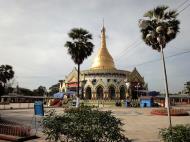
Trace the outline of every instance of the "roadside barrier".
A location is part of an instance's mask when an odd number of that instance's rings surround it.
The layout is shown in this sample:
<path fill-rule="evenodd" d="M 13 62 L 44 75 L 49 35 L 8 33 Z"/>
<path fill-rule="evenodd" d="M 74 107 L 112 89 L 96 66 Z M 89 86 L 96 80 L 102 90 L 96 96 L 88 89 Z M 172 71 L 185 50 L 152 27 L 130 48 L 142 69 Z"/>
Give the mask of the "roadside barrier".
<path fill-rule="evenodd" d="M 0 134 L 10 135 L 14 136 L 25 137 L 31 136 L 30 135 L 31 128 L 27 126 L 25 126 L 21 124 L 19 124 L 15 122 L 7 121 L 0 119 Z"/>

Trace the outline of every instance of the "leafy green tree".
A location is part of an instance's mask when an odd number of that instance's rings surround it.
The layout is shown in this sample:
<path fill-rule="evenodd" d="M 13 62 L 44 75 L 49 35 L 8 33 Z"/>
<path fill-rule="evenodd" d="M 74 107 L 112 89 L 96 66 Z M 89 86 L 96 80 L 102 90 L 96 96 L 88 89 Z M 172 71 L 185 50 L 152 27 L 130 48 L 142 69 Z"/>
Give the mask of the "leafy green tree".
<path fill-rule="evenodd" d="M 68 35 L 71 39 L 71 41 L 67 41 L 65 45 L 65 46 L 68 50 L 68 52 L 71 56 L 71 57 L 74 62 L 74 63 L 78 65 L 78 95 L 79 97 L 79 93 L 80 75 L 80 66 L 86 58 L 92 54 L 94 45 L 93 44 L 91 41 L 92 40 L 92 36 L 87 30 L 80 28 L 73 28 L 68 34 Z"/>
<path fill-rule="evenodd" d="M 47 90 L 46 87 L 42 86 L 39 86 L 38 88 L 33 91 L 36 96 L 43 96 L 47 94 Z"/>
<path fill-rule="evenodd" d="M 159 135 L 161 136 L 163 141 L 166 142 L 190 142 L 190 125 L 188 124 L 186 125 L 177 125 L 170 128 L 164 128 L 159 131 Z"/>
<path fill-rule="evenodd" d="M 52 95 L 56 93 L 59 92 L 59 83 L 54 85 L 53 85 L 50 87 L 49 88 L 48 96 L 54 96 Z"/>
<path fill-rule="evenodd" d="M 4 94 L 5 88 L 7 82 L 14 77 L 14 72 L 12 66 L 8 65 L 1 65 L 0 68 L 0 97 Z"/>
<path fill-rule="evenodd" d="M 4 94 L 6 94 L 6 95 L 13 92 L 14 88 L 9 86 L 7 87 L 5 87 Z"/>
<path fill-rule="evenodd" d="M 62 141 L 73 142 L 124 142 L 129 142 L 129 141 L 122 132 L 124 130 L 120 127 L 124 124 L 122 124 L 121 120 L 112 115 L 113 114 L 109 111 L 100 111 L 96 109 L 92 109 L 91 107 L 82 106 L 84 107 L 75 108 L 67 110 L 64 114 L 60 115 L 56 114 L 55 111 L 50 111 L 48 115 L 45 116 L 42 122 L 43 126 L 43 131 L 47 137 L 48 140 L 58 141 L 58 140 Z"/>
<path fill-rule="evenodd" d="M 189 81 L 185 83 L 184 86 L 184 92 L 183 90 L 184 94 L 186 94 L 190 95 L 190 81 Z"/>
<path fill-rule="evenodd" d="M 33 91 L 29 90 L 31 89 L 24 88 L 20 88 L 19 86 L 18 91 L 18 93 L 22 95 L 29 96 L 33 96 L 34 95 Z"/>
<path fill-rule="evenodd" d="M 159 6 L 155 8 L 154 9 L 147 12 L 144 15 L 145 18 L 140 20 L 139 22 L 139 26 L 141 30 L 142 36 L 142 38 L 147 45 L 152 47 L 155 51 L 156 50 L 161 53 L 162 60 L 164 71 L 165 84 L 166 92 L 166 106 L 168 109 L 168 114 L 170 126 L 171 128 L 171 122 L 170 111 L 169 106 L 170 108 L 169 99 L 169 95 L 167 77 L 165 63 L 164 53 L 163 50 L 166 46 L 167 43 L 174 39 L 179 31 L 179 26 L 180 22 L 176 19 L 178 14 L 175 10 L 167 11 L 168 7 L 166 6 Z"/>

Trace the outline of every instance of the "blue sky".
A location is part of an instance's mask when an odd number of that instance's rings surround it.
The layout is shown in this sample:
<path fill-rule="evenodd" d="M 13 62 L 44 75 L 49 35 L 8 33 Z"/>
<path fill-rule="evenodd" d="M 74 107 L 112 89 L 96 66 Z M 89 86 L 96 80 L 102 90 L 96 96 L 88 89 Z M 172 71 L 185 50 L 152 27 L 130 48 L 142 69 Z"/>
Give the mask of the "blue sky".
<path fill-rule="evenodd" d="M 72 27 L 81 27 L 86 29 L 93 34 L 93 42 L 95 46 L 94 53 L 82 64 L 81 68 L 86 69 L 90 68 L 100 45 L 100 32 L 102 25 L 102 20 L 104 17 L 107 39 L 107 47 L 114 59 L 117 69 L 127 70 L 131 71 L 135 66 L 144 77 L 149 86 L 150 90 L 164 91 L 164 86 L 162 66 L 160 61 L 144 64 L 142 63 L 160 58 L 160 54 L 143 43 L 141 39 L 141 34 L 138 25 L 138 21 L 146 11 L 163 4 L 168 6 L 172 9 L 176 9 L 179 11 L 190 4 L 188 0 L 184 5 L 180 5 L 186 1 L 174 0 L 118 0 L 120 1 L 112 0 L 76 0 L 78 1 L 70 0 L 0 0 L 0 64 L 8 64 L 12 65 L 15 71 L 15 82 L 18 82 L 19 86 L 34 89 L 41 85 L 48 87 L 54 84 L 59 80 L 64 78 L 73 68 L 75 66 L 67 52 L 67 51 L 64 45 L 68 38 L 67 34 Z M 166 61 L 170 92 L 177 92 L 182 90 L 185 82 L 190 80 L 190 57 L 189 53 L 187 53 L 166 59 Z M 177 53 L 185 52 L 190 50 L 189 44 L 190 22 L 189 18 L 190 12 L 190 6 L 179 14 L 178 18 L 181 22 L 180 27 L 180 32 L 174 40 L 169 43 L 164 51 L 166 56 L 173 55 Z"/>

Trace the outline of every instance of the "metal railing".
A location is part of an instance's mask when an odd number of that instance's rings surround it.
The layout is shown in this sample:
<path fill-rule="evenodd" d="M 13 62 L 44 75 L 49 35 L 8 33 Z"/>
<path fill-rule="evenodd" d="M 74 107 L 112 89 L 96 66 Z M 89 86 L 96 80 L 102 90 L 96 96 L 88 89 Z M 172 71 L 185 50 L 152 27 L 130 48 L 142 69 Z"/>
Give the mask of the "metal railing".
<path fill-rule="evenodd" d="M 25 137 L 30 136 L 30 134 L 31 128 L 29 126 L 25 126 L 21 124 L 15 122 L 9 121 L 4 120 L 0 119 L 0 134 L 10 135 L 14 136 Z"/>

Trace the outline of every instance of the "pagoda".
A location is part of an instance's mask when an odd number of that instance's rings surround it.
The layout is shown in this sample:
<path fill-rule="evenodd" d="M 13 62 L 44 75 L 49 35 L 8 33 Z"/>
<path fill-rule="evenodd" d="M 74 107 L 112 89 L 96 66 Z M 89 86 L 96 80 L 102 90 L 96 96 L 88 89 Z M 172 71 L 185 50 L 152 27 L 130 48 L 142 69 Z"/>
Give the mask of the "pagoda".
<path fill-rule="evenodd" d="M 120 70 L 116 68 L 113 57 L 110 54 L 106 45 L 106 30 L 104 26 L 104 24 L 101 31 L 101 42 L 100 47 L 98 53 L 93 62 L 92 66 L 87 70 L 82 70 L 80 76 L 81 80 L 80 81 L 81 93 L 84 99 L 102 99 L 107 100 L 120 99 L 122 100 L 127 98 L 128 97 L 132 97 L 132 94 L 136 94 L 136 98 L 138 94 L 134 91 L 136 90 L 135 86 L 140 84 L 142 87 L 144 84 L 144 79 L 138 72 L 136 68 L 131 72 L 126 70 Z M 66 75 L 65 81 L 67 85 L 67 88 L 71 90 L 76 90 L 77 82 L 77 70 L 75 67 L 72 72 L 67 76 Z M 74 88 L 72 88 L 73 86 L 74 84 Z"/>

